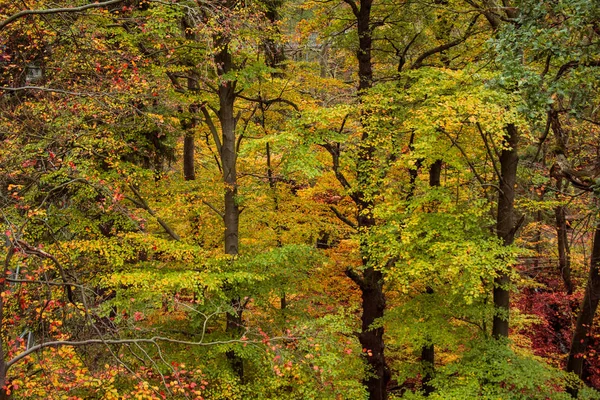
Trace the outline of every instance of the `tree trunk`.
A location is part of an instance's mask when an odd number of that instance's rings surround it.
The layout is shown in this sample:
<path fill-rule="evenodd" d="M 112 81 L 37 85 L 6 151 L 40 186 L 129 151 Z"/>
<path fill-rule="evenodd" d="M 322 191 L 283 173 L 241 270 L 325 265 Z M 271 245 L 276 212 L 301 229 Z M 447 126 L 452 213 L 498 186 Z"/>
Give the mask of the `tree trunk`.
<path fill-rule="evenodd" d="M 7 383 L 7 373 L 8 371 L 6 363 L 4 350 L 5 348 L 5 335 L 1 333 L 0 338 L 0 400 L 9 400 L 12 396 L 7 394 L 4 388 Z M 8 276 L 10 261 L 15 253 L 15 249 L 12 245 L 8 250 L 5 258 L 2 273 L 4 277 Z M 4 326 L 4 302 L 2 297 L 0 297 L 0 326 Z M 2 279 L 0 282 L 0 293 L 4 293 L 6 289 L 6 280 Z"/>
<path fill-rule="evenodd" d="M 423 391 L 425 396 L 429 396 L 436 389 L 429 383 L 433 378 L 434 373 L 435 351 L 434 344 L 430 344 L 428 345 L 424 345 L 421 350 L 421 360 L 425 374 L 422 380 Z"/>
<path fill-rule="evenodd" d="M 359 335 L 359 340 L 365 353 L 370 370 L 370 375 L 364 382 L 369 393 L 369 399 L 374 400 L 387 399 L 387 384 L 390 378 L 390 374 L 385 359 L 384 352 L 383 327 L 372 328 L 373 324 L 383 317 L 386 303 L 383 291 L 383 277 L 381 271 L 378 271 L 371 267 L 367 267 L 363 272 L 361 288 L 362 306 L 362 320 L 361 332 Z"/>
<path fill-rule="evenodd" d="M 559 267 L 565 288 L 566 291 L 569 295 L 573 293 L 573 284 L 571 278 L 571 264 L 569 243 L 567 234 L 566 211 L 566 207 L 562 205 L 555 208 L 555 212 L 559 260 Z M 557 190 L 562 191 L 562 177 L 557 180 Z"/>
<path fill-rule="evenodd" d="M 236 146 L 235 127 L 236 123 L 233 111 L 234 92 L 232 83 L 229 82 L 220 86 L 219 92 L 221 108 L 219 110 L 219 118 L 222 129 L 222 138 L 221 159 L 223 171 L 223 180 L 225 187 L 224 203 L 225 203 L 224 221 L 225 225 L 225 254 L 238 255 L 239 237 L 238 238 L 239 225 L 239 207 L 237 203 L 237 183 L 236 160 Z"/>
<path fill-rule="evenodd" d="M 519 158 L 517 149 L 518 143 L 518 131 L 514 123 L 507 125 L 507 137 L 506 148 L 502 150 L 500 158 L 500 170 L 499 185 L 500 189 L 498 197 L 497 223 L 496 225 L 497 235 L 502 241 L 505 246 L 513 244 L 515 232 L 514 207 L 515 189 L 517 173 L 517 167 Z M 493 326 L 492 333 L 494 338 L 507 338 L 509 331 L 509 310 L 510 296 L 509 289 L 510 279 L 508 271 L 499 271 L 498 275 L 494 280 L 493 298 L 495 311 L 493 319 Z"/>
<path fill-rule="evenodd" d="M 384 354 L 385 346 L 383 336 L 385 329 L 381 326 L 373 329 L 372 324 L 383 318 L 386 304 L 383 288 L 383 273 L 371 266 L 370 254 L 366 237 L 375 223 L 373 212 L 374 205 L 373 196 L 374 185 L 372 173 L 375 149 L 368 132 L 365 128 L 362 134 L 357 160 L 357 188 L 354 198 L 357 208 L 357 218 L 359 234 L 361 235 L 360 246 L 364 269 L 359 284 L 362 300 L 362 325 L 359 340 L 366 353 L 371 375 L 364 382 L 367 388 L 370 400 L 387 400 L 387 387 L 390 377 Z M 354 2 L 353 12 L 356 18 L 359 43 L 357 54 L 359 82 L 359 99 L 367 89 L 371 88 L 373 83 L 373 75 L 371 54 L 372 42 L 372 29 L 370 17 L 372 4 L 372 0 L 360 0 L 359 9 Z"/>
<path fill-rule="evenodd" d="M 222 81 L 218 86 L 219 104 L 218 116 L 221 127 L 222 137 L 221 150 L 220 154 L 223 173 L 224 192 L 224 211 L 223 218 L 225 227 L 224 240 L 224 253 L 234 257 L 238 255 L 239 249 L 239 207 L 237 203 L 237 177 L 236 164 L 237 160 L 236 147 L 236 119 L 234 115 L 235 89 L 236 81 Z M 241 332 L 243 325 L 243 305 L 239 297 L 235 297 L 229 301 L 234 311 L 227 314 L 226 329 L 233 337 Z M 232 56 L 229 52 L 228 43 L 225 39 L 217 38 L 214 46 L 220 50 L 215 57 L 215 62 L 220 77 L 226 74 L 233 68 Z M 242 358 L 232 350 L 225 353 L 235 373 L 243 382 L 244 376 Z"/>
<path fill-rule="evenodd" d="M 566 371 L 574 373 L 581 378 L 583 373 L 584 356 L 588 346 L 595 315 L 600 298 L 600 274 L 599 270 L 600 264 L 600 224 L 598 224 L 595 231 L 590 264 L 590 270 L 588 280 L 576 325 L 567 362 Z M 566 389 L 573 397 L 577 397 L 577 387 L 570 387 Z"/>
<path fill-rule="evenodd" d="M 423 390 L 425 396 L 429 396 L 434 391 L 434 387 L 430 383 L 433 378 L 435 370 L 435 347 L 433 343 L 428 343 L 421 348 L 421 361 L 423 365 L 424 375 L 422 381 Z M 441 184 L 441 180 L 442 160 L 437 160 L 430 166 L 429 173 L 429 183 L 430 187 L 439 187 Z M 427 295 L 431 295 L 435 292 L 429 285 L 426 289 Z M 430 340 L 428 337 L 426 340 Z"/>
<path fill-rule="evenodd" d="M 429 183 L 430 187 L 439 187 L 441 184 L 441 180 L 442 162 L 441 160 L 437 160 L 431 165 L 429 173 Z"/>
<path fill-rule="evenodd" d="M 272 68 L 282 68 L 285 60 L 285 55 L 283 46 L 276 42 L 275 38 L 269 37 L 263 41 L 263 45 L 265 52 L 265 59 L 266 65 Z M 266 6 L 265 15 L 271 23 L 276 34 L 279 34 L 278 22 L 280 21 L 279 9 L 281 8 L 283 1 L 281 0 L 267 0 L 263 3 Z M 282 77 L 281 73 L 278 72 L 271 74 L 275 77 Z"/>
<path fill-rule="evenodd" d="M 12 396 L 7 394 L 5 389 L 4 388 L 7 383 L 7 377 L 6 375 L 7 371 L 6 364 L 3 358 L 1 359 L 0 360 L 0 400 L 10 400 Z M 3 356 L 3 352 L 4 351 L 0 350 L 0 356 Z"/>
<path fill-rule="evenodd" d="M 357 20 L 357 26 L 359 42 L 359 48 L 357 52 L 357 56 L 359 72 L 359 90 L 363 90 L 371 88 L 373 83 L 372 61 L 371 57 L 372 39 L 372 30 L 370 16 L 372 4 L 372 0 L 360 0 L 360 9 L 355 11 L 355 15 Z"/>
<path fill-rule="evenodd" d="M 567 233 L 566 216 L 566 211 L 565 206 L 561 205 L 555 208 L 555 212 L 559 258 L 559 265 L 562 277 L 567 293 L 571 294 L 573 290 L 573 285 L 571 279 L 570 256 L 570 252 Z M 560 121 L 558 112 L 552 109 L 548 114 L 549 122 L 555 137 L 555 152 L 559 152 L 566 156 L 567 147 L 569 136 L 568 132 L 563 129 Z M 557 199 L 561 190 L 563 190 L 563 176 L 552 168 L 551 175 L 557 180 Z"/>
<path fill-rule="evenodd" d="M 228 313 L 226 323 L 226 331 L 231 333 L 233 335 L 239 335 L 243 330 L 243 320 L 242 316 L 243 312 L 243 306 L 239 297 L 236 297 L 229 302 L 235 313 Z M 236 354 L 234 350 L 230 350 L 226 352 L 226 356 L 234 372 L 239 378 L 242 383 L 244 382 L 244 372 L 243 359 Z"/>
<path fill-rule="evenodd" d="M 184 140 L 183 163 L 184 161 L 184 178 L 187 182 L 187 180 L 195 180 L 194 154 L 194 135 L 190 133 L 186 133 Z"/>
<path fill-rule="evenodd" d="M 195 134 L 194 130 L 198 123 L 198 119 L 195 115 L 198 111 L 198 106 L 194 104 L 189 106 L 190 119 L 185 122 L 184 127 L 185 131 L 183 155 L 184 179 L 186 180 L 195 180 L 195 163 L 194 159 L 195 147 Z M 188 92 L 195 93 L 199 91 L 198 76 L 192 65 L 188 65 L 192 68 L 188 73 L 187 86 Z M 191 40 L 196 40 L 196 34 L 193 25 L 195 24 L 189 22 L 187 18 L 182 18 L 182 24 L 186 39 Z"/>

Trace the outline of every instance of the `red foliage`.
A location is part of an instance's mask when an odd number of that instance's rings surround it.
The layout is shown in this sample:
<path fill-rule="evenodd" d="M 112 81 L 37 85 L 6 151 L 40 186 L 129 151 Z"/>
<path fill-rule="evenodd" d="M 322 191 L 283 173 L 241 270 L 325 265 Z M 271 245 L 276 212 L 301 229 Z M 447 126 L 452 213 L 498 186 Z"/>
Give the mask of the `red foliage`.
<path fill-rule="evenodd" d="M 540 319 L 539 323 L 534 324 L 518 332 L 530 339 L 532 348 L 536 355 L 546 358 L 553 364 L 564 368 L 569 350 L 579 307 L 583 296 L 582 290 L 578 291 L 571 295 L 566 294 L 558 271 L 547 271 L 536 276 L 535 280 L 544 286 L 534 288 L 528 287 L 523 289 L 515 298 L 513 306 L 519 309 L 521 313 L 535 316 Z M 600 348 L 600 334 L 596 333 L 590 341 L 584 365 L 584 380 L 592 387 L 600 390 L 600 354 L 596 349 Z"/>

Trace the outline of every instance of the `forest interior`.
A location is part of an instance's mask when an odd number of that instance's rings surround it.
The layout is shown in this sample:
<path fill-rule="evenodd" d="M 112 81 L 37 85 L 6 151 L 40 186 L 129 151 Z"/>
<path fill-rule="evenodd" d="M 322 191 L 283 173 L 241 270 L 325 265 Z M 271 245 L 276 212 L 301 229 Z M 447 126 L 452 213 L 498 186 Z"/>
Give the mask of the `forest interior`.
<path fill-rule="evenodd" d="M 600 3 L 596 0 L 0 0 L 0 261 L 0 400 L 67 399 L 193 399 L 197 400 L 296 399 L 384 400 L 403 399 L 600 399 L 600 137 Z"/>

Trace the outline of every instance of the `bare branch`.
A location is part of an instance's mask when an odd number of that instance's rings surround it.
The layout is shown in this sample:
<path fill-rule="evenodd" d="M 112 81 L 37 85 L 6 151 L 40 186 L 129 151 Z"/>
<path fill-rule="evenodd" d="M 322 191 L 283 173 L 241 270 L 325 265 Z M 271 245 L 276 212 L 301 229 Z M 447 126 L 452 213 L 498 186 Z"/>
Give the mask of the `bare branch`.
<path fill-rule="evenodd" d="M 436 47 L 422 53 L 412 65 L 409 69 L 418 69 L 423 65 L 423 61 L 427 58 L 435 54 L 440 53 L 451 48 L 456 46 L 466 41 L 471 33 L 471 31 L 476 22 L 480 15 L 476 15 L 471 21 L 465 32 L 463 36 L 452 41 Z"/>
<path fill-rule="evenodd" d="M 45 92 L 56 93 L 69 95 L 85 97 L 97 97 L 106 96 L 106 93 L 82 92 L 75 92 L 61 89 L 40 87 L 36 86 L 23 86 L 21 87 L 0 87 L 0 91 L 12 92 L 16 92 L 28 90 L 42 91 Z"/>
<path fill-rule="evenodd" d="M 223 219 L 225 215 L 224 214 L 224 213 L 218 210 L 215 206 L 208 202 L 204 200 L 201 202 L 207 206 L 220 217 Z"/>
<path fill-rule="evenodd" d="M 123 0 L 108 0 L 108 1 L 83 5 L 78 7 L 62 8 L 57 8 L 37 10 L 24 10 L 12 15 L 0 23 L 0 31 L 13 22 L 20 18 L 30 15 L 44 15 L 64 13 L 70 13 L 81 12 L 90 9 L 95 8 L 99 8 L 123 2 Z"/>
<path fill-rule="evenodd" d="M 240 98 L 248 101 L 260 103 L 269 106 L 274 103 L 283 103 L 287 104 L 291 106 L 296 110 L 294 111 L 300 112 L 299 107 L 293 102 L 289 100 L 280 97 L 272 99 L 252 98 L 244 96 L 238 93 L 236 97 L 241 97 Z"/>
<path fill-rule="evenodd" d="M 201 105 L 200 109 L 203 114 L 205 118 L 205 120 L 210 130 L 216 145 L 219 156 L 221 156 L 222 150 L 222 145 L 219 136 L 218 132 L 210 115 L 207 109 L 205 104 Z"/>
<path fill-rule="evenodd" d="M 583 64 L 577 61 L 571 61 L 561 66 L 558 71 L 555 77 L 554 76 L 554 81 L 557 81 L 559 79 L 570 70 L 576 68 L 580 66 L 589 67 L 600 67 L 600 60 L 593 60 L 583 63 Z"/>
<path fill-rule="evenodd" d="M 150 215 L 154 217 L 157 221 L 163 228 L 174 240 L 179 241 L 181 240 L 180 236 L 175 233 L 173 229 L 161 218 L 157 216 L 155 212 L 150 207 L 146 201 L 143 198 L 139 192 L 135 187 L 135 186 L 130 184 L 129 186 L 132 191 L 138 199 L 140 201 L 134 201 L 134 203 L 141 208 L 145 209 Z"/>
<path fill-rule="evenodd" d="M 349 226 L 354 229 L 357 229 L 357 225 L 345 216 L 335 207 L 334 206 L 330 206 L 331 211 L 336 215 L 336 217 Z"/>
<path fill-rule="evenodd" d="M 160 336 L 156 336 L 149 338 L 113 339 L 92 339 L 77 341 L 71 341 L 67 340 L 46 342 L 33 346 L 14 357 L 6 363 L 7 371 L 9 368 L 30 355 L 46 348 L 54 348 L 63 346 L 78 347 L 101 344 L 106 345 L 120 345 L 145 343 L 149 344 L 158 345 L 158 342 L 164 342 L 182 345 L 205 346 L 210 346 L 237 343 L 254 343 L 258 344 L 264 342 L 264 340 L 246 340 L 242 338 L 228 340 L 208 342 L 201 342 L 181 340 Z M 284 341 L 296 339 L 293 337 L 285 337 L 273 337 L 269 339 L 270 342 L 282 340 Z"/>
<path fill-rule="evenodd" d="M 60 262 L 52 255 L 44 251 L 29 244 L 22 240 L 16 240 L 15 244 L 19 246 L 24 253 L 37 256 L 41 258 L 45 258 L 51 260 L 58 269 L 62 279 L 65 284 L 65 291 L 67 295 L 68 300 L 73 304 L 75 304 L 71 285 L 66 283 L 68 282 L 65 271 Z"/>
<path fill-rule="evenodd" d="M 494 170 L 498 179 L 502 179 L 502 176 L 496 164 L 494 155 L 492 152 L 487 139 L 487 135 L 484 132 L 479 122 L 477 122 L 476 125 L 486 148 L 487 152 L 489 156 Z M 496 152 L 496 156 L 498 156 L 497 151 L 495 148 Z"/>
<path fill-rule="evenodd" d="M 354 15 L 358 18 L 360 14 L 360 11 L 358 7 L 354 1 L 352 0 L 342 0 L 350 6 Z"/>

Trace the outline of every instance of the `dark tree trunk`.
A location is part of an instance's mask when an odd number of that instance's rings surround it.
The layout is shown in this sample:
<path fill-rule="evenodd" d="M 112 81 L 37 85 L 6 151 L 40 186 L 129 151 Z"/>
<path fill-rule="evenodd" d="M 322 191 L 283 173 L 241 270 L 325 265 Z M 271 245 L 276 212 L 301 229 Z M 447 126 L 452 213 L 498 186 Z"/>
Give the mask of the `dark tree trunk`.
<path fill-rule="evenodd" d="M 5 338 L 3 333 L 0 337 L 0 400 L 10 400 L 12 396 L 7 394 L 4 387 L 7 383 L 7 375 L 8 369 L 6 364 L 4 348 L 5 350 Z M 2 271 L 2 276 L 7 277 L 9 270 L 10 262 L 15 252 L 15 248 L 11 246 L 8 250 L 4 261 L 4 265 Z M 0 326 L 2 326 L 4 322 L 4 302 L 1 296 L 0 298 Z M 6 280 L 2 279 L 0 282 L 0 293 L 4 293 L 6 289 Z"/>
<path fill-rule="evenodd" d="M 362 322 L 361 331 L 359 338 L 362 348 L 366 350 L 366 355 L 371 374 L 364 382 L 368 390 L 370 400 L 387 399 L 387 384 L 390 378 L 390 374 L 385 359 L 384 352 L 383 327 L 372 328 L 372 324 L 383 317 L 386 303 L 383 291 L 383 277 L 381 271 L 378 271 L 371 267 L 367 267 L 363 272 L 361 288 L 362 296 Z"/>
<path fill-rule="evenodd" d="M 224 217 L 225 227 L 225 254 L 238 255 L 239 237 L 238 238 L 239 225 L 239 207 L 237 203 L 237 183 L 236 160 L 235 137 L 235 119 L 233 115 L 233 102 L 234 94 L 232 88 L 228 88 L 220 87 L 221 105 L 219 112 L 219 118 L 221 123 L 223 139 L 221 159 L 223 171 L 223 179 L 225 187 L 225 193 L 224 197 L 225 207 Z"/>
<path fill-rule="evenodd" d="M 12 396 L 7 394 L 6 390 L 4 388 L 7 382 L 6 378 L 6 374 L 7 370 L 4 360 L 0 360 L 0 400 L 10 400 Z M 0 351 L 0 355 L 4 355 L 2 351 Z"/>
<path fill-rule="evenodd" d="M 430 343 L 423 346 L 421 350 L 421 361 L 423 365 L 424 373 L 422 381 L 423 390 L 425 396 L 429 396 L 435 389 L 430 383 L 433 378 L 435 370 L 435 347 L 433 343 Z M 430 166 L 429 173 L 429 183 L 430 187 L 439 187 L 441 183 L 442 160 L 438 160 Z M 429 285 L 426 289 L 427 294 L 431 295 L 435 292 Z M 429 341 L 429 338 L 425 339 Z"/>
<path fill-rule="evenodd" d="M 198 112 L 198 106 L 194 104 L 189 106 L 190 119 L 185 119 L 184 127 L 185 133 L 183 154 L 184 180 L 195 180 L 195 135 L 194 131 L 198 123 L 198 119 L 195 114 Z M 192 70 L 188 71 L 189 76 L 187 80 L 187 88 L 189 92 L 196 93 L 199 89 L 197 73 L 193 69 L 191 65 Z M 193 24 L 191 24 L 186 18 L 182 18 L 182 24 L 186 39 L 191 40 L 196 40 Z"/>
<path fill-rule="evenodd" d="M 359 338 L 362 348 L 366 350 L 367 362 L 370 368 L 370 375 L 364 382 L 367 388 L 370 400 L 387 400 L 387 387 L 390 377 L 384 354 L 385 347 L 383 338 L 384 330 L 382 326 L 373 329 L 372 325 L 377 322 L 383 317 L 386 303 L 383 288 L 383 274 L 371 265 L 367 237 L 371 229 L 375 226 L 373 193 L 376 184 L 373 180 L 373 164 L 375 149 L 368 132 L 365 128 L 361 137 L 357 159 L 357 186 L 353 198 L 357 208 L 357 219 L 358 231 L 361 236 L 360 247 L 364 268 L 360 277 L 355 275 L 353 279 L 359 286 L 361 290 L 362 303 L 361 330 Z M 359 98 L 363 95 L 364 91 L 372 87 L 373 77 L 371 54 L 372 42 L 371 9 L 373 0 L 360 0 L 359 6 L 352 0 L 347 0 L 356 18 L 359 47 L 357 54 L 359 82 Z M 364 114 L 360 121 L 364 121 Z"/>
<path fill-rule="evenodd" d="M 238 255 L 239 249 L 239 206 L 237 202 L 237 177 L 236 164 L 237 160 L 236 147 L 236 119 L 234 115 L 235 89 L 236 81 L 223 81 L 218 86 L 219 104 L 218 116 L 221 127 L 222 139 L 220 155 L 223 174 L 224 192 L 224 211 L 223 218 L 225 227 L 224 240 L 224 247 L 225 253 L 234 257 Z M 234 297 L 230 302 L 234 312 L 227 315 L 226 331 L 235 336 L 241 332 L 243 325 L 243 305 L 239 297 Z M 233 68 L 232 56 L 229 52 L 228 41 L 217 37 L 215 47 L 221 49 L 215 57 L 215 61 L 219 76 L 226 74 Z M 244 376 L 242 358 L 232 350 L 226 353 L 233 370 L 243 382 Z"/>
<path fill-rule="evenodd" d="M 442 161 L 438 160 L 432 164 L 429 171 L 429 183 L 430 187 L 438 187 L 441 185 L 441 181 Z"/>
<path fill-rule="evenodd" d="M 6 364 L 4 358 L 4 350 L 0 345 L 0 400 L 7 400 L 11 398 L 6 392 L 4 388 L 7 382 L 7 371 Z M 4 300 L 0 299 L 0 314 L 2 313 L 3 301 Z M 0 344 L 1 346 L 3 340 L 0 339 Z"/>
<path fill-rule="evenodd" d="M 372 0 L 360 0 L 360 9 L 354 10 L 355 16 L 357 20 L 357 26 L 359 42 L 359 48 L 357 52 L 358 65 L 359 69 L 359 90 L 363 90 L 371 88 L 373 82 L 372 61 L 371 57 L 372 41 L 371 12 Z"/>
<path fill-rule="evenodd" d="M 229 302 L 234 311 L 233 313 L 228 313 L 226 323 L 226 331 L 234 335 L 240 335 L 243 331 L 243 306 L 239 297 L 236 297 Z M 226 356 L 234 372 L 243 383 L 244 381 L 244 372 L 243 359 L 232 350 L 226 351 Z"/>
<path fill-rule="evenodd" d="M 184 140 L 184 150 L 183 154 L 184 170 L 184 180 L 195 180 L 194 152 L 194 134 L 186 133 Z"/>
<path fill-rule="evenodd" d="M 514 214 L 514 202 L 518 160 L 518 130 L 514 124 L 508 124 L 507 129 L 506 147 L 502 150 L 500 158 L 500 168 L 498 204 L 496 229 L 497 235 L 506 247 L 513 243 L 516 228 Z M 494 338 L 507 338 L 509 331 L 509 311 L 510 295 L 508 287 L 510 283 L 509 273 L 505 271 L 500 271 L 498 275 L 494 280 L 493 298 L 495 311 L 493 319 L 493 326 L 492 333 Z"/>
<path fill-rule="evenodd" d="M 567 293 L 570 294 L 573 292 L 573 285 L 571 280 L 570 253 L 567 231 L 566 216 L 566 210 L 565 206 L 561 205 L 555 208 L 555 212 L 557 235 L 559 258 L 559 265 L 561 274 Z M 549 122 L 555 137 L 555 152 L 560 152 L 561 154 L 566 155 L 568 140 L 569 136 L 567 131 L 564 130 L 560 121 L 558 112 L 552 109 L 548 114 Z M 559 196 L 559 192 L 563 190 L 563 175 L 553 168 L 551 171 L 552 176 L 557 180 L 557 197 Z"/>
<path fill-rule="evenodd" d="M 600 264 L 600 224 L 596 226 L 592 250 L 589 276 L 583 299 L 577 321 L 572 341 L 566 368 L 567 372 L 572 372 L 581 378 L 583 373 L 584 356 L 589 343 L 592 326 L 600 298 L 600 274 L 599 270 Z M 577 387 L 569 387 L 568 391 L 573 397 L 577 397 Z"/>
<path fill-rule="evenodd" d="M 542 252 L 542 248 L 541 244 L 542 238 L 542 230 L 541 225 L 543 221 L 543 215 L 541 210 L 537 210 L 535 220 L 537 224 L 537 228 L 533 240 L 535 244 L 534 246 L 536 255 L 533 262 L 534 266 L 536 269 L 539 267 L 539 263 Z M 543 196 L 539 199 L 543 201 Z"/>
<path fill-rule="evenodd" d="M 421 352 L 421 360 L 423 364 L 423 368 L 425 373 L 422 380 L 423 390 L 425 396 L 429 396 L 436 389 L 429 383 L 433 378 L 434 373 L 435 351 L 434 344 L 430 344 L 422 347 Z"/>
<path fill-rule="evenodd" d="M 559 260 L 559 267 L 565 288 L 566 291 L 569 295 L 573 293 L 573 284 L 571 278 L 571 269 L 570 248 L 567 233 L 566 211 L 566 207 L 562 205 L 555 208 L 555 212 Z M 557 181 L 557 190 L 562 191 L 562 183 L 563 179 L 559 178 Z"/>
<path fill-rule="evenodd" d="M 268 67 L 275 68 L 279 68 L 283 67 L 283 63 L 285 60 L 285 55 L 283 46 L 281 44 L 277 43 L 275 39 L 269 37 L 263 41 L 263 45 L 265 52 L 265 60 Z M 279 11 L 283 2 L 282 0 L 268 0 L 264 2 L 266 8 L 265 15 L 271 23 L 275 32 L 280 33 L 276 23 L 280 20 Z M 274 73 L 273 76 L 277 77 L 281 77 L 281 73 Z"/>

